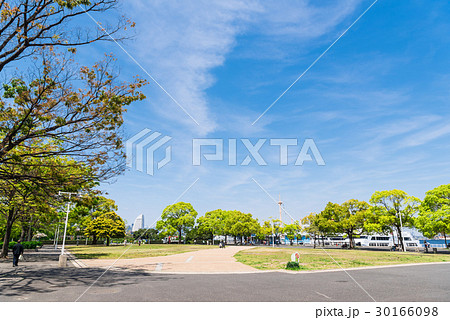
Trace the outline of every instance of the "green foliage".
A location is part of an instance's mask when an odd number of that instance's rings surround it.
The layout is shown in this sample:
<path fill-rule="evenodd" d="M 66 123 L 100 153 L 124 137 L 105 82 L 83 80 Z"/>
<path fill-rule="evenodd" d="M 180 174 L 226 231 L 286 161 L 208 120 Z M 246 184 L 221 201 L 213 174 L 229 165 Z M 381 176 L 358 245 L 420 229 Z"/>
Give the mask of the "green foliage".
<path fill-rule="evenodd" d="M 101 215 L 97 218 L 92 220 L 88 225 L 85 231 L 85 236 L 95 236 L 99 238 L 106 238 L 108 246 L 111 238 L 121 238 L 125 236 L 125 224 L 121 217 L 114 212 L 108 212 Z"/>
<path fill-rule="evenodd" d="M 298 262 L 290 261 L 289 261 L 286 266 L 286 269 L 291 270 L 300 270 L 301 268 Z"/>
<path fill-rule="evenodd" d="M 416 227 L 427 237 L 431 238 L 441 233 L 445 238 L 450 232 L 450 185 L 442 185 L 427 192 L 425 197 L 421 205 L 419 214 L 415 221 Z"/>
<path fill-rule="evenodd" d="M 353 199 L 347 201 L 341 205 L 333 203 L 328 203 L 325 209 L 321 213 L 318 222 L 320 225 L 321 229 L 330 234 L 342 234 L 350 239 L 350 248 L 354 248 L 353 238 L 358 235 L 361 235 L 365 230 L 364 225 L 368 212 L 369 206 L 366 202 Z"/>
<path fill-rule="evenodd" d="M 153 241 L 157 241 L 161 240 L 161 235 L 160 235 L 158 230 L 153 228 L 147 229 L 142 228 L 134 232 L 133 233 L 132 235 L 135 240 L 139 239 L 143 239 Z"/>
<path fill-rule="evenodd" d="M 21 243 L 25 250 L 26 249 L 35 249 L 42 246 L 42 242 L 40 241 L 23 241 L 25 242 L 21 242 Z M 15 244 L 17 244 L 18 243 L 14 241 L 10 241 L 8 247 L 9 250 L 12 250 Z M 3 245 L 3 242 L 0 242 L 0 247 L 4 246 Z"/>
<path fill-rule="evenodd" d="M 286 224 L 283 229 L 283 233 L 285 233 L 288 239 L 291 240 L 291 241 L 300 236 L 301 228 L 301 227 L 298 221 L 294 221 L 294 223 L 290 224 Z"/>
<path fill-rule="evenodd" d="M 160 231 L 167 236 L 172 236 L 178 233 L 179 239 L 181 241 L 183 232 L 188 232 L 195 224 L 195 220 L 197 213 L 194 209 L 190 203 L 179 202 L 175 204 L 167 206 L 164 210 L 161 216 L 161 220 L 157 224 L 156 228 Z"/>

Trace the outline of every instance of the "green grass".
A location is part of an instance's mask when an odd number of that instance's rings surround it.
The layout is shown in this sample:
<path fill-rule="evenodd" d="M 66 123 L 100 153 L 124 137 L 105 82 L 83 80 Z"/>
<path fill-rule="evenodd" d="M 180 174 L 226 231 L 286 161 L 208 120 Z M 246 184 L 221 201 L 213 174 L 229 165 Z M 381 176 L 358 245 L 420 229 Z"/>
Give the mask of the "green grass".
<path fill-rule="evenodd" d="M 122 245 L 118 246 L 117 245 L 106 247 L 108 246 L 70 246 L 66 248 L 79 259 L 115 259 L 121 256 L 124 251 L 128 249 L 128 250 L 122 257 L 123 259 L 127 259 L 149 257 L 164 256 L 194 251 L 216 248 L 217 246 L 172 244 L 145 244 L 140 246 L 134 245 L 130 248 L 131 245 L 123 246 Z"/>
<path fill-rule="evenodd" d="M 254 248 L 252 249 L 239 252 L 235 255 L 237 261 L 261 270 L 270 270 L 285 269 L 287 262 L 290 261 L 291 254 L 297 251 L 300 253 L 300 265 L 303 270 L 315 270 L 336 269 L 340 267 L 332 259 L 339 263 L 344 268 L 402 264 L 435 262 L 450 262 L 450 254 L 429 254 L 410 252 L 369 251 L 363 250 L 334 250 L 312 249 L 274 248 Z"/>

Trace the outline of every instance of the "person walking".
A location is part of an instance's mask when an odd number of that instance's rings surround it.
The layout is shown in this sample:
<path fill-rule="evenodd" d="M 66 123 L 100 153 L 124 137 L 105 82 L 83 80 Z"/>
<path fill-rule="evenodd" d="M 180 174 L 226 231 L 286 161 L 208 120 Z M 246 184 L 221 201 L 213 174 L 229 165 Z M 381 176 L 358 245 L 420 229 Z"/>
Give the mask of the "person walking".
<path fill-rule="evenodd" d="M 19 242 L 21 242 L 19 239 L 18 241 L 13 247 L 13 267 L 17 267 L 18 265 L 19 257 L 23 254 L 24 250 L 24 248 L 22 244 Z"/>

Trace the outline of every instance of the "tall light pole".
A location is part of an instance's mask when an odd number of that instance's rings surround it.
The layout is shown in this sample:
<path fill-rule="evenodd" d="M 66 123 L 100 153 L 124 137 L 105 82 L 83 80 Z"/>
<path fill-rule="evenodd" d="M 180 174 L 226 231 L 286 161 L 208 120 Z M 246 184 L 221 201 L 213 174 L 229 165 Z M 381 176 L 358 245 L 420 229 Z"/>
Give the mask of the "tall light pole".
<path fill-rule="evenodd" d="M 62 267 L 66 267 L 67 265 L 67 257 L 64 253 L 66 236 L 67 231 L 68 219 L 70 208 L 71 203 L 70 200 L 72 195 L 79 195 L 79 193 L 67 192 L 61 192 L 61 191 L 57 194 L 60 196 L 64 195 L 68 195 L 68 200 L 65 223 L 63 240 L 62 245 L 61 253 L 59 257 L 59 266 Z"/>
<path fill-rule="evenodd" d="M 274 229 L 274 222 L 272 218 L 272 247 L 275 247 L 274 238 L 275 240 Z"/>
<path fill-rule="evenodd" d="M 279 199 L 278 203 L 279 207 L 280 223 L 282 226 L 282 206 L 283 202 L 281 200 L 281 195 L 279 195 Z"/>

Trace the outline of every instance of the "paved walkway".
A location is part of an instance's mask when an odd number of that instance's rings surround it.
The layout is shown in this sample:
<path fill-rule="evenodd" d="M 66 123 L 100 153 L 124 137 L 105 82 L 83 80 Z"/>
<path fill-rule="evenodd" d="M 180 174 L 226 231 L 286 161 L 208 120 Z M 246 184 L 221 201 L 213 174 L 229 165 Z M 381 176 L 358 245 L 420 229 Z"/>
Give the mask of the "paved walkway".
<path fill-rule="evenodd" d="M 244 250 L 251 249 L 251 247 L 232 246 L 228 246 L 223 249 L 217 248 L 213 249 L 190 252 L 167 256 L 129 259 L 120 259 L 114 264 L 114 268 L 121 268 L 145 270 L 154 272 L 169 273 L 234 273 L 257 272 L 258 270 L 252 267 L 248 266 L 236 261 L 234 255 L 238 252 Z M 109 259 L 97 259 L 95 260 L 85 259 L 80 261 L 88 267 L 109 267 L 117 260 Z"/>

